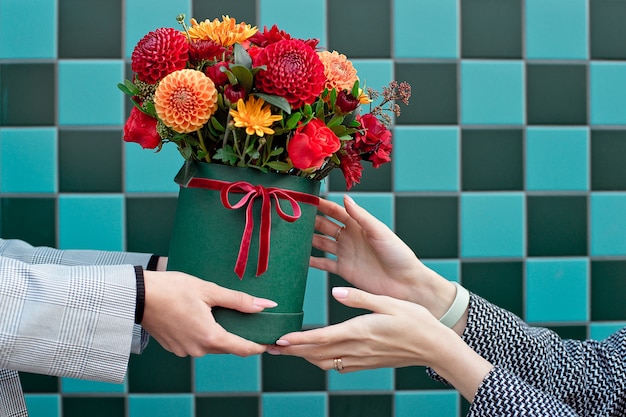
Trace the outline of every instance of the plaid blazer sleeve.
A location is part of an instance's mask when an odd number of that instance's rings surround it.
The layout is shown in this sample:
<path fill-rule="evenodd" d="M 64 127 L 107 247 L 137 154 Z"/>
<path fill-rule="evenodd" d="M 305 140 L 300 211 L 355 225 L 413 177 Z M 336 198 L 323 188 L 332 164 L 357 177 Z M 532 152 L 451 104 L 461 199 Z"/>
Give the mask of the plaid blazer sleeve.
<path fill-rule="evenodd" d="M 8 240 L 0 239 L 0 256 L 19 260 L 28 264 L 51 264 L 71 266 L 86 265 L 134 265 L 146 267 L 152 255 L 140 253 L 87 250 L 60 250 L 48 247 L 34 247 L 23 241 L 19 240 Z M 140 354 L 147 345 L 149 337 L 140 325 L 134 325 L 131 349 L 131 353 Z"/>

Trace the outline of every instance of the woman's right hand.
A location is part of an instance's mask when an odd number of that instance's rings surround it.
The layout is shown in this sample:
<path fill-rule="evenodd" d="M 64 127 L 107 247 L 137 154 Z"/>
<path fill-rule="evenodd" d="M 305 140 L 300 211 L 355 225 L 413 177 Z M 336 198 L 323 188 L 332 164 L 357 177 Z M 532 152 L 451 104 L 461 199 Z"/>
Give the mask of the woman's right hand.
<path fill-rule="evenodd" d="M 347 194 L 344 198 L 344 207 L 324 199 L 320 200 L 319 211 L 328 217 L 317 215 L 315 227 L 320 234 L 313 235 L 313 247 L 337 257 L 311 257 L 310 266 L 339 275 L 355 286 L 371 293 L 390 296 L 399 299 L 415 302 L 428 308 L 436 318 L 443 315 L 454 299 L 456 290 L 454 285 L 424 265 L 407 245 L 387 226 L 355 203 Z"/>

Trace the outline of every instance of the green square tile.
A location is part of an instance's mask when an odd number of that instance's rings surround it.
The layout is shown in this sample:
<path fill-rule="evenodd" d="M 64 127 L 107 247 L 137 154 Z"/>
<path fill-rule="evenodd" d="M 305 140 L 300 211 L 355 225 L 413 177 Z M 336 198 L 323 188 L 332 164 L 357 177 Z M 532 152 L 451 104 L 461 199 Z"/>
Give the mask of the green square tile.
<path fill-rule="evenodd" d="M 592 59 L 626 59 L 626 43 L 622 42 L 616 42 L 616 39 L 626 39 L 626 25 L 623 24 L 626 20 L 626 2 L 613 0 L 589 0 L 590 16 L 590 41 L 591 55 Z"/>
<path fill-rule="evenodd" d="M 379 0 L 367 3 L 367 7 L 355 7 L 355 3 L 351 0 L 335 0 L 327 2 L 327 27 L 329 39 L 327 50 L 337 50 L 352 59 L 357 58 L 389 58 L 391 54 L 391 9 L 390 0 Z M 346 24 L 346 16 L 350 17 L 350 22 L 358 22 L 356 26 Z M 368 30 L 355 30 L 355 27 L 366 28 Z"/>
<path fill-rule="evenodd" d="M 546 326 L 551 330 L 555 331 L 562 339 L 579 340 L 584 340 L 588 339 L 587 332 L 588 334 L 587 326 L 581 325 L 566 325 L 562 326 Z"/>
<path fill-rule="evenodd" d="M 166 256 L 169 251 L 169 242 L 172 230 L 177 201 L 175 197 L 130 197 L 126 199 L 126 242 L 127 250 L 133 252 L 153 253 Z"/>
<path fill-rule="evenodd" d="M 457 65 L 453 63 L 403 63 L 395 64 L 395 79 L 399 82 L 407 81 L 411 86 L 412 92 L 409 106 L 402 108 L 401 116 L 395 122 L 402 125 L 421 124 L 432 124 L 445 125 L 458 123 L 458 96 Z"/>
<path fill-rule="evenodd" d="M 458 227 L 459 229 L 458 212 L 459 201 L 457 197 L 435 197 L 403 196 L 396 196 L 395 217 L 395 229 L 398 236 L 406 242 L 420 258 L 426 259 L 431 258 L 457 258 L 459 253 Z"/>
<path fill-rule="evenodd" d="M 412 367 L 397 368 L 395 371 L 395 388 L 398 390 L 435 390 L 446 389 L 451 390 L 451 387 L 429 377 L 426 372 L 426 368 L 421 366 L 414 366 Z"/>
<path fill-rule="evenodd" d="M 57 393 L 59 390 L 59 378 L 52 376 L 24 372 L 20 372 L 19 375 L 22 388 L 25 393 Z"/>
<path fill-rule="evenodd" d="M 524 187 L 523 144 L 523 130 L 472 130 L 464 129 L 461 135 L 461 144 L 462 190 L 468 191 L 506 190 L 510 191 L 517 190 L 521 191 Z"/>
<path fill-rule="evenodd" d="M 522 58 L 522 0 L 516 0 L 503 1 L 497 0 L 473 0 L 461 2 L 461 49 L 463 58 Z"/>
<path fill-rule="evenodd" d="M 60 58 L 122 58 L 122 0 L 112 0 L 91 2 L 80 0 L 58 0 L 59 13 L 58 52 Z M 97 16 L 97 19 L 86 19 L 85 16 Z"/>
<path fill-rule="evenodd" d="M 392 188 L 392 166 L 394 156 L 391 154 L 392 162 L 382 165 L 375 169 L 369 161 L 362 161 L 363 171 L 361 181 L 350 189 L 351 192 L 390 192 Z M 329 187 L 329 191 L 340 192 L 347 191 L 346 187 L 345 178 L 340 169 L 334 169 L 328 178 Z"/>
<path fill-rule="evenodd" d="M 587 198 L 583 196 L 527 196 L 527 250 L 528 256 L 586 256 L 588 251 L 587 232 Z"/>
<path fill-rule="evenodd" d="M 575 64 L 527 64 L 527 124 L 533 124 L 564 125 L 587 124 L 587 65 Z"/>
<path fill-rule="evenodd" d="M 494 304 L 506 309 L 523 318 L 523 264 L 520 262 L 464 262 L 461 266 L 461 273 L 463 286 Z"/>
<path fill-rule="evenodd" d="M 190 357 L 178 357 L 162 348 L 156 340 L 151 340 L 148 346 L 141 355 L 132 355 L 130 359 L 128 371 L 128 389 L 130 393 L 186 393 L 191 391 L 191 370 L 192 366 Z"/>
<path fill-rule="evenodd" d="M 617 320 L 622 321 L 626 320 L 626 303 L 624 303 L 624 295 L 626 292 L 626 261 L 592 261 L 591 266 L 591 321 L 610 321 Z"/>
<path fill-rule="evenodd" d="M 257 0 L 239 0 L 235 2 L 231 1 L 192 1 L 192 15 L 187 18 L 193 17 L 199 22 L 207 19 L 212 20 L 220 17 L 228 14 L 231 18 L 235 18 L 237 22 L 244 22 L 253 25 L 257 25 L 256 17 L 257 15 Z"/>
<path fill-rule="evenodd" d="M 122 137 L 121 132 L 114 130 L 100 131 L 78 130 L 59 130 L 59 191 L 64 192 L 122 192 Z"/>
<path fill-rule="evenodd" d="M 393 417 L 393 395 L 362 395 L 331 395 L 329 398 L 329 416 L 354 417 Z"/>
<path fill-rule="evenodd" d="M 324 391 L 326 388 L 326 376 L 324 371 L 299 357 L 263 354 L 262 358 L 262 392 L 283 392 L 306 391 Z"/>
<path fill-rule="evenodd" d="M 2 198 L 0 205 L 0 229 L 2 232 L 2 237 L 6 239 L 20 239 L 36 246 L 48 246 L 52 247 L 56 246 L 56 203 L 54 198 Z"/>
<path fill-rule="evenodd" d="M 50 63 L 30 63 L 26 64 L 16 63 L 14 64 L 0 64 L 0 96 L 2 100 L 0 104 L 0 126 L 47 126 L 55 124 L 55 99 L 56 95 L 55 80 L 55 65 Z"/>
<path fill-rule="evenodd" d="M 626 164 L 624 164 L 624 155 L 626 155 L 626 130 L 592 130 L 591 135 L 591 186 L 593 191 L 603 191 L 626 190 Z"/>
<path fill-rule="evenodd" d="M 121 397 L 62 397 L 62 417 L 83 417 L 87 414 L 91 417 L 124 417 L 126 414 L 125 398 Z"/>
<path fill-rule="evenodd" d="M 259 417 L 259 396 L 243 396 L 221 397 L 204 397 L 196 396 L 195 401 L 195 417 L 217 416 L 240 417 Z"/>

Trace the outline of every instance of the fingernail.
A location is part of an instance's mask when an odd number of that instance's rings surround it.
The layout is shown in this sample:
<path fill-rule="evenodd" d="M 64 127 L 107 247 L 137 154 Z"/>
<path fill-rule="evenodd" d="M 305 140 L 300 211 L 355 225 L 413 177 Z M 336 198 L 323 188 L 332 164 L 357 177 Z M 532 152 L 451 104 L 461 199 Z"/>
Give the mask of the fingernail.
<path fill-rule="evenodd" d="M 348 289 L 343 287 L 336 287 L 332 288 L 332 295 L 336 298 L 341 299 L 343 299 L 347 298 L 348 294 Z"/>
<path fill-rule="evenodd" d="M 278 340 L 274 343 L 279 346 L 289 346 L 290 344 L 287 340 L 281 339 Z"/>
<path fill-rule="evenodd" d="M 260 298 L 255 298 L 254 301 L 254 305 L 258 307 L 267 308 L 272 308 L 277 306 L 278 304 L 275 302 L 271 300 Z"/>
<path fill-rule="evenodd" d="M 281 353 L 278 349 L 274 348 L 269 348 L 265 351 L 269 354 L 274 355 L 281 355 Z"/>
<path fill-rule="evenodd" d="M 346 201 L 352 204 L 356 204 L 354 200 L 350 196 L 346 194 L 345 197 Z"/>

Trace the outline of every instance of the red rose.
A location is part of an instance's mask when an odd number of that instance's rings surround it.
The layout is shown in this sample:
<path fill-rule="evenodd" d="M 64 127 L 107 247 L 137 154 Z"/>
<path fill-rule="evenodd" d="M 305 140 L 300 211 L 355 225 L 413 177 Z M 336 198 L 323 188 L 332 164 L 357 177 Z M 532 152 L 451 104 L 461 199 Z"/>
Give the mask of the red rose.
<path fill-rule="evenodd" d="M 313 119 L 303 127 L 297 129 L 295 134 L 289 141 L 287 145 L 287 151 L 293 165 L 297 168 L 303 170 L 312 170 L 321 167 L 325 159 L 330 156 L 340 148 L 341 144 L 340 140 L 331 129 L 326 126 L 324 122 L 318 119 Z"/>
<path fill-rule="evenodd" d="M 140 111 L 137 107 L 133 107 L 124 127 L 124 141 L 129 142 L 135 142 L 141 145 L 145 149 L 153 149 L 160 145 L 162 140 L 156 130 L 157 120 Z"/>
<path fill-rule="evenodd" d="M 216 86 L 223 86 L 229 82 L 228 77 L 226 73 L 220 70 L 223 67 L 228 70 L 229 66 L 227 62 L 220 61 L 213 65 L 208 66 L 204 69 L 204 73 L 213 81 Z"/>

